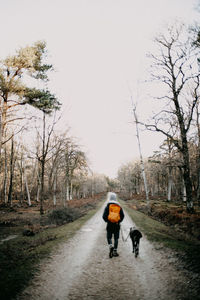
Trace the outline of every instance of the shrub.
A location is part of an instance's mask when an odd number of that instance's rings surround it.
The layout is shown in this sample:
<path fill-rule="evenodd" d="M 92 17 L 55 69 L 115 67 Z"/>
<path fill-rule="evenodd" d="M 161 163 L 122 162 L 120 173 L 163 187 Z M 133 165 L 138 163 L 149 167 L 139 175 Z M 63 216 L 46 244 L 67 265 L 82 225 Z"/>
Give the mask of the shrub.
<path fill-rule="evenodd" d="M 61 225 L 67 223 L 72 222 L 80 217 L 81 217 L 81 211 L 75 208 L 68 207 L 66 208 L 61 208 L 53 210 L 48 216 L 49 221 L 54 224 Z"/>

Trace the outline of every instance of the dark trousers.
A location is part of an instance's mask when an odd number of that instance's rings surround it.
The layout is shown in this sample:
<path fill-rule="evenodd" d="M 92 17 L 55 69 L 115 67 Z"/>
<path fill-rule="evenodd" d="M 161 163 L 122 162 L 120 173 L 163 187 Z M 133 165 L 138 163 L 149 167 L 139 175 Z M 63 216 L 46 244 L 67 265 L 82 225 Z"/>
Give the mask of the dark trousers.
<path fill-rule="evenodd" d="M 118 245 L 119 234 L 119 230 L 113 231 L 107 229 L 107 240 L 109 245 L 112 244 L 112 238 L 114 235 L 114 249 L 117 249 Z"/>

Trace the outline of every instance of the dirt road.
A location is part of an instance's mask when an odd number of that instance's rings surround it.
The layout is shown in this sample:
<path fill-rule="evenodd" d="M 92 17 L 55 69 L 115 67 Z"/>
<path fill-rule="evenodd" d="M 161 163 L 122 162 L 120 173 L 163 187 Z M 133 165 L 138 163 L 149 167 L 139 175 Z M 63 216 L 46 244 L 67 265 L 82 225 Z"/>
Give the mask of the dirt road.
<path fill-rule="evenodd" d="M 108 256 L 108 248 L 105 237 L 106 233 L 105 228 L 106 224 L 102 221 L 102 214 L 105 203 L 102 208 L 91 218 L 71 240 L 61 245 L 59 251 L 53 254 L 51 258 L 41 264 L 39 273 L 18 299 L 23 300 L 72 300 L 93 299 L 97 300 L 113 299 L 120 300 L 157 299 L 161 300 L 171 299 L 189 299 L 188 282 L 187 274 L 182 270 L 177 271 L 177 259 L 169 250 L 163 249 L 156 249 L 144 236 L 141 240 L 139 257 L 135 258 L 132 252 L 131 242 L 129 239 L 125 244 L 120 237 L 119 244 L 119 257 L 113 257 L 111 260 Z M 125 238 L 128 234 L 129 228 L 134 225 L 125 211 L 125 218 L 122 225 Z"/>

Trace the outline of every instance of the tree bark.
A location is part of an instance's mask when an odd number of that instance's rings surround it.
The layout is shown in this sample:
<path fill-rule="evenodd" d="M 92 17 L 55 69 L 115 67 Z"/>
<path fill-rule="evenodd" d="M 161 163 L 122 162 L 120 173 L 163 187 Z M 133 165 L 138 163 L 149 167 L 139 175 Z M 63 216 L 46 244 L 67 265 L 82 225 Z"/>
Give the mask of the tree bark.
<path fill-rule="evenodd" d="M 23 154 L 21 153 L 20 161 L 19 165 L 20 179 L 20 204 L 22 204 L 24 200 L 24 191 L 23 176 Z"/>
<path fill-rule="evenodd" d="M 70 199 L 69 184 L 69 180 L 70 179 L 66 178 L 66 198 L 65 196 L 66 201 L 69 201 Z"/>
<path fill-rule="evenodd" d="M 183 162 L 184 162 L 183 167 L 183 175 L 185 187 L 186 189 L 187 201 L 186 206 L 187 204 L 187 211 L 189 212 L 193 212 L 194 209 L 193 204 L 192 187 L 192 183 L 190 173 L 190 169 L 189 152 L 187 138 L 186 133 L 184 129 L 181 129 L 182 146 L 182 150 Z M 183 124 L 182 125 L 183 127 Z"/>
<path fill-rule="evenodd" d="M 27 195 L 28 205 L 31 206 L 31 201 L 29 189 L 27 177 L 26 172 L 26 165 L 24 165 L 24 174 L 25 184 Z"/>
<path fill-rule="evenodd" d="M 14 165 L 14 142 L 13 137 L 11 141 L 11 146 L 10 161 L 10 180 L 9 187 L 8 198 L 8 202 L 10 205 L 11 207 L 12 205 L 12 197 L 13 185 L 13 181 Z"/>
<path fill-rule="evenodd" d="M 54 171 L 53 184 L 53 205 L 56 206 L 56 196 L 57 182 L 57 171 L 58 170 Z"/>
<path fill-rule="evenodd" d="M 140 157 L 140 161 L 142 173 L 143 178 L 144 182 L 144 186 L 146 195 L 147 206 L 149 206 L 149 194 L 147 182 L 146 177 L 144 166 L 144 164 L 142 154 L 140 142 L 139 132 L 138 125 L 138 121 L 136 113 L 136 107 L 133 106 L 133 111 L 135 120 L 136 128 L 136 134 L 138 142 L 139 151 Z"/>
<path fill-rule="evenodd" d="M 7 159 L 7 152 L 6 147 L 5 145 L 4 158 L 5 156 L 4 165 L 4 169 L 5 167 L 4 174 L 4 180 L 3 189 L 4 199 L 4 203 L 6 204 L 8 200 L 7 197 L 7 188 L 8 178 L 8 174 Z"/>
<path fill-rule="evenodd" d="M 43 215 L 44 213 L 43 203 L 44 201 L 44 182 L 45 166 L 45 150 L 46 134 L 46 123 L 45 112 L 43 112 L 43 130 L 42 147 L 42 158 L 40 159 L 41 167 L 41 188 L 40 205 L 40 214 Z"/>
<path fill-rule="evenodd" d="M 200 203 L 200 132 L 199 115 L 200 115 L 199 113 L 198 106 L 196 110 L 197 122 L 197 131 L 198 141 L 197 158 L 197 199 L 199 205 Z"/>
<path fill-rule="evenodd" d="M 167 197 L 168 201 L 171 201 L 171 197 L 172 187 L 173 182 L 172 177 L 172 167 L 169 167 L 168 183 L 168 199 Z"/>

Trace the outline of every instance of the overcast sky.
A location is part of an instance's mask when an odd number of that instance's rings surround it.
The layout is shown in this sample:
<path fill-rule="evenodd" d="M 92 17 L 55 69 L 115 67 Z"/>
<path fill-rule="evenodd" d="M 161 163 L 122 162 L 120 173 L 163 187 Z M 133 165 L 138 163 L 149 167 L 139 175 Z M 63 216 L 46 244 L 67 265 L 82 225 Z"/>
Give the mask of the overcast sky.
<path fill-rule="evenodd" d="M 84 150 L 86 151 L 94 171 L 115 177 L 119 166 L 139 156 L 134 124 L 132 124 L 130 93 L 129 88 L 131 88 L 134 98 L 138 98 L 140 103 L 138 115 L 149 115 L 153 109 L 143 94 L 144 87 L 141 82 L 146 76 L 147 63 L 146 58 L 146 53 L 153 51 L 152 39 L 164 26 L 168 22 L 173 22 L 175 18 L 191 24 L 199 17 L 196 7 L 198 1 L 194 0 L 0 0 L 0 14 L 1 36 L 0 58 L 4 58 L 9 54 L 14 54 L 19 47 L 30 45 L 39 40 L 45 40 L 49 53 L 49 61 L 54 64 L 55 71 L 51 76 L 50 88 L 63 104 L 63 126 L 71 126 L 71 134 L 77 137 Z M 160 135 L 141 132 L 141 144 L 144 157 L 151 155 L 158 147 L 162 140 Z"/>

